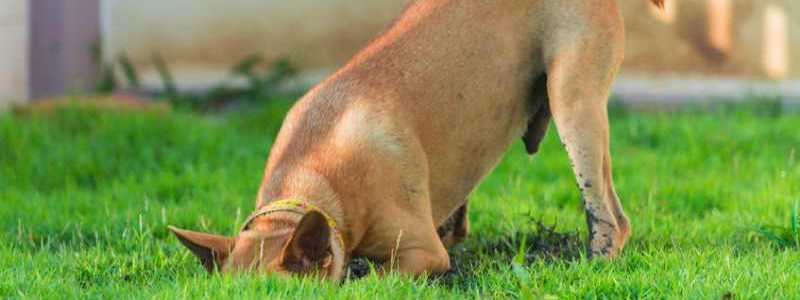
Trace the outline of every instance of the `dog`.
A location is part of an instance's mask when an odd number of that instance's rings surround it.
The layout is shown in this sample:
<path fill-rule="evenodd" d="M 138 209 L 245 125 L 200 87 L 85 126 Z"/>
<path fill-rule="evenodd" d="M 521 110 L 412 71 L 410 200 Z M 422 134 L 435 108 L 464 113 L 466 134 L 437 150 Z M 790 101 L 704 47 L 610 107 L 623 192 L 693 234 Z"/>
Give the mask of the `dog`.
<path fill-rule="evenodd" d="M 443 273 L 451 268 L 447 248 L 461 241 L 468 235 L 467 200 L 476 185 L 496 166 L 509 146 L 521 137 L 529 154 L 535 154 L 552 118 L 569 156 L 581 193 L 589 230 L 588 253 L 592 258 L 613 258 L 621 252 L 630 234 L 630 225 L 613 186 L 608 124 L 607 101 L 613 81 L 623 59 L 624 35 L 623 22 L 614 0 L 514 0 L 492 1 L 421 0 L 411 3 L 401 16 L 383 33 L 342 68 L 308 92 L 288 113 L 268 158 L 255 212 L 247 219 L 238 237 L 232 238 L 170 228 L 183 245 L 187 246 L 209 272 L 277 274 L 319 277 L 336 281 L 343 279 L 350 257 L 363 256 L 381 263 L 380 272 L 396 272 L 413 277 Z M 448 220 L 454 220 L 453 229 L 441 238 L 436 230 Z M 649 0 L 660 7 L 663 0 Z"/>

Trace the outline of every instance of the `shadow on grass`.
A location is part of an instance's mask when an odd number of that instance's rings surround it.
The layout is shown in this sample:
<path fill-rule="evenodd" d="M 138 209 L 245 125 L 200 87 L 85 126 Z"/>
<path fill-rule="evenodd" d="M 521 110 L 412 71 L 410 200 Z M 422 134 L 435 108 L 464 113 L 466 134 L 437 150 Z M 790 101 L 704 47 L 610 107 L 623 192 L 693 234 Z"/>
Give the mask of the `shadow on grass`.
<path fill-rule="evenodd" d="M 533 230 L 510 232 L 504 235 L 493 237 L 482 237 L 476 234 L 468 238 L 465 242 L 450 249 L 451 270 L 446 273 L 430 278 L 436 282 L 445 286 L 455 288 L 469 286 L 483 272 L 510 268 L 515 259 L 523 258 L 526 265 L 538 260 L 551 261 L 574 261 L 580 258 L 584 243 L 577 232 L 570 232 L 564 233 L 556 231 L 556 226 L 549 226 L 539 221 L 535 221 Z M 378 265 L 366 258 L 360 257 L 353 259 L 348 268 L 351 280 L 356 280 L 370 274 L 372 267 Z"/>

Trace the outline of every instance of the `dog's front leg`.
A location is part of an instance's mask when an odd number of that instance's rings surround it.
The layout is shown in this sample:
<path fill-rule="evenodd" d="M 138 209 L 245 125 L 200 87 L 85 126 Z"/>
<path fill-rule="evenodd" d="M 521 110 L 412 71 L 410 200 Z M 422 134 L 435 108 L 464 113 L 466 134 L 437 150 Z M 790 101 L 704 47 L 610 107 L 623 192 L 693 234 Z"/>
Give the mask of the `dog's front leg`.
<path fill-rule="evenodd" d="M 415 277 L 426 275 L 432 275 L 444 273 L 450 269 L 450 258 L 448 253 L 432 225 L 429 231 L 421 228 L 416 228 L 416 231 L 405 231 L 409 235 L 401 234 L 397 236 L 398 241 L 389 260 L 385 262 L 381 268 L 381 274 L 385 274 L 389 272 L 396 272 L 400 274 Z"/>
<path fill-rule="evenodd" d="M 629 223 L 624 213 L 613 186 L 611 166 L 611 157 L 609 153 L 609 136 L 607 106 L 607 100 L 612 82 L 622 58 L 621 50 L 615 48 L 618 44 L 621 48 L 621 41 L 613 39 L 587 38 L 582 41 L 570 41 L 567 47 L 562 47 L 554 50 L 548 66 L 548 91 L 551 111 L 561 139 L 571 159 L 574 171 L 583 199 L 589 230 L 589 257 L 614 257 L 622 250 L 630 234 Z"/>

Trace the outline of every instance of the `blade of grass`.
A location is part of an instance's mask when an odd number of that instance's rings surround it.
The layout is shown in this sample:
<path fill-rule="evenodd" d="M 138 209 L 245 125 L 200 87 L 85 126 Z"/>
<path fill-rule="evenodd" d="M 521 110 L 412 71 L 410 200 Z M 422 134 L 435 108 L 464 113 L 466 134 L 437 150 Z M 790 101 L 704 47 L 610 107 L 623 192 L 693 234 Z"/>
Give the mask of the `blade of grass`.
<path fill-rule="evenodd" d="M 800 202 L 794 204 L 794 206 L 792 211 L 790 221 L 791 219 L 791 229 L 790 233 L 792 238 L 794 242 L 794 247 L 800 248 L 800 219 L 798 216 L 798 211 Z"/>

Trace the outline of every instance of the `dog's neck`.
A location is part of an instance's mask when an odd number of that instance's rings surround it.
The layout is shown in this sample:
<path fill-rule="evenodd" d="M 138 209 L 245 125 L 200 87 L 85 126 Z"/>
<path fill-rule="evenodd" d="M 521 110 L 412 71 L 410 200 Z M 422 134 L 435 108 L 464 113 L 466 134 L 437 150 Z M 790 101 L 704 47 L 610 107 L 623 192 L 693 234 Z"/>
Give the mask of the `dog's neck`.
<path fill-rule="evenodd" d="M 269 173 L 265 178 L 259 191 L 258 200 L 256 209 L 258 210 L 263 208 L 274 202 L 289 199 L 294 199 L 305 202 L 314 206 L 329 216 L 338 226 L 340 231 L 346 236 L 348 223 L 346 222 L 342 208 L 338 197 L 331 187 L 327 179 L 317 173 L 310 170 L 299 168 L 295 168 L 290 171 L 278 170 Z"/>

